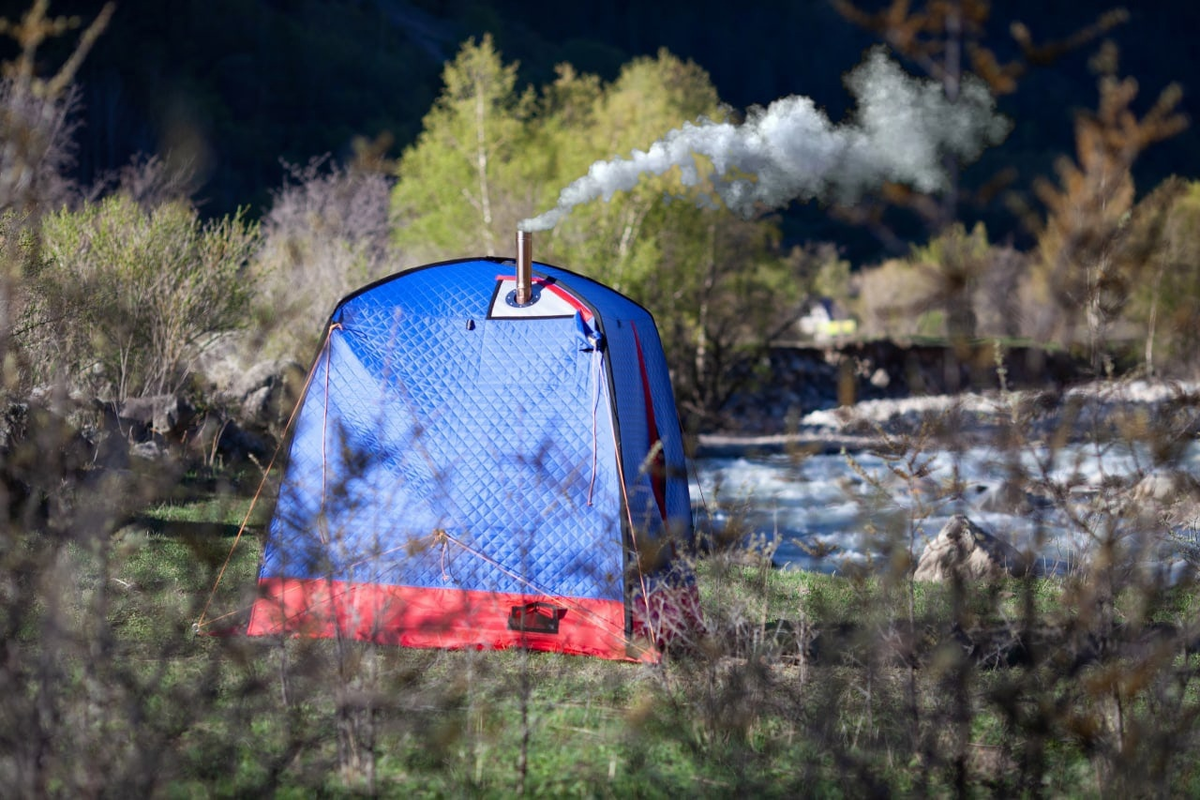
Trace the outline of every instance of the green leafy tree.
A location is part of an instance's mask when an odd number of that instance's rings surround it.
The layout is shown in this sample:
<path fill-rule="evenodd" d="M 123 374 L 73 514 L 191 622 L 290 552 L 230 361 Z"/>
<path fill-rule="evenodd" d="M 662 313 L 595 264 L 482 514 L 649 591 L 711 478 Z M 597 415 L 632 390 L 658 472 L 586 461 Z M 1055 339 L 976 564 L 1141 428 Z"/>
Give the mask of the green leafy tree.
<path fill-rule="evenodd" d="M 575 124 L 554 126 L 554 138 L 547 137 L 546 148 L 562 154 L 543 183 L 541 203 L 545 208 L 553 205 L 559 189 L 586 172 L 591 162 L 645 148 L 673 128 L 700 117 L 723 117 L 717 93 L 706 73 L 692 62 L 685 62 L 663 50 L 654 58 L 637 58 L 626 65 L 612 85 L 597 88 L 589 113 L 580 114 Z M 650 272 L 671 267 L 662 263 L 657 236 L 663 229 L 685 225 L 694 214 L 697 189 L 684 189 L 674 169 L 660 176 L 645 175 L 631 192 L 619 192 L 607 200 L 578 207 L 546 239 L 548 248 L 560 258 L 585 267 L 619 290 L 637 293 L 638 283 Z M 559 108 L 551 107 L 549 117 L 557 116 Z"/>
<path fill-rule="evenodd" d="M 797 317 L 801 287 L 797 272 L 780 253 L 778 224 L 773 218 L 745 220 L 701 200 L 712 186 L 685 187 L 676 168 L 659 175 L 644 175 L 632 190 L 616 193 L 605 201 L 577 206 L 538 246 L 539 250 L 616 288 L 650 308 L 659 321 L 680 403 L 694 418 L 711 420 L 723 404 L 756 373 L 751 368 Z M 553 206 L 558 190 L 585 172 L 592 162 L 644 148 L 684 122 L 702 118 L 723 119 L 729 115 L 706 71 L 662 49 L 654 58 L 642 57 L 627 63 L 611 86 L 560 69 L 559 79 L 545 94 L 544 150 L 560 155 L 545 165 L 554 171 L 543 183 L 541 207 Z"/>
<path fill-rule="evenodd" d="M 531 182 L 524 171 L 527 166 L 528 122 L 534 99 L 532 91 L 516 91 L 516 65 L 504 65 L 489 36 L 467 42 L 442 73 L 445 89 L 423 121 L 423 130 L 416 142 L 403 153 L 398 166 L 399 179 L 391 197 L 397 221 L 396 244 L 412 256 L 422 260 L 448 253 L 507 253 L 519 216 L 517 198 L 530 191 Z"/>
<path fill-rule="evenodd" d="M 514 66 L 504 66 L 487 38 L 481 43 L 468 43 L 445 71 L 446 90 L 426 118 L 426 130 L 402 158 L 392 199 L 394 215 L 400 226 L 395 238 L 408 257 L 424 259 L 512 251 L 502 238 L 515 232 L 517 223 L 554 204 L 560 190 L 598 161 L 645 147 L 686 121 L 727 116 L 707 72 L 666 52 L 629 62 L 609 86 L 564 64 L 539 97 L 516 90 Z M 774 219 L 744 220 L 700 200 L 712 186 L 685 187 L 677 170 L 645 176 L 633 189 L 578 207 L 551 231 L 536 236 L 535 257 L 585 273 L 631 296 L 656 313 L 682 405 L 699 417 L 711 417 L 753 372 L 743 362 L 752 362 L 795 321 L 800 286 L 794 271 L 780 254 L 778 225 Z"/>
<path fill-rule="evenodd" d="M 1195 323 L 1200 316 L 1200 211 L 1200 182 L 1171 178 L 1164 182 L 1139 203 L 1130 222 L 1133 250 L 1142 257 L 1141 279 L 1134 285 L 1128 315 L 1145 328 L 1144 362 L 1147 372 L 1193 376 L 1200 362 L 1200 334 Z"/>
<path fill-rule="evenodd" d="M 1026 321 L 1020 307 L 1022 283 L 1028 273 L 1027 258 L 1013 247 L 990 244 L 985 226 L 978 222 L 969 230 L 960 223 L 951 226 L 922 246 L 914 246 L 906 257 L 889 260 L 860 272 L 861 290 L 860 303 L 865 335 L 873 336 L 926 336 L 945 337 L 955 330 L 975 329 L 980 336 L 1010 338 L 1019 336 Z M 951 282 L 946 265 L 957 265 L 964 283 Z M 969 302 L 957 303 L 952 300 L 965 296 Z"/>
<path fill-rule="evenodd" d="M 819 243 L 793 249 L 793 258 L 798 257 L 806 266 L 805 273 L 809 276 L 808 293 L 820 297 L 825 297 L 847 306 L 851 303 L 853 291 L 850 262 L 841 257 L 836 246 L 831 243 Z"/>

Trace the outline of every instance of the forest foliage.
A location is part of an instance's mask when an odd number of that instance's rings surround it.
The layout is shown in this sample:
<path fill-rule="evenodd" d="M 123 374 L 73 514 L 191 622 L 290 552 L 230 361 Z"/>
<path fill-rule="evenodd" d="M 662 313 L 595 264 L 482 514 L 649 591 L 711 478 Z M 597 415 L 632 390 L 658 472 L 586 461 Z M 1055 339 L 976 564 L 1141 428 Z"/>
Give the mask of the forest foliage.
<path fill-rule="evenodd" d="M 907 13 L 904 3 L 875 14 L 848 2 L 834 5 L 844 17 L 885 40 L 951 96 L 973 69 L 1000 95 L 1019 94 L 1020 83 L 1053 59 L 1085 60 L 1082 50 L 1091 47 L 1097 110 L 1075 114 L 1075 153 L 1032 184 L 1036 197 L 1001 188 L 1010 175 L 976 179 L 988 166 L 947 163 L 948 187 L 931 194 L 888 183 L 856 206 L 828 206 L 829 215 L 904 251 L 883 260 L 847 263 L 844 242 L 795 241 L 787 211 L 740 217 L 702 201 L 711 185 L 684 186 L 677 172 L 644 176 L 633 189 L 578 207 L 554 229 L 537 237 L 535 257 L 598 278 L 646 305 L 660 322 L 681 407 L 697 424 L 715 424 L 726 402 L 756 375 L 770 346 L 798 340 L 797 320 L 822 296 L 857 321 L 861 335 L 1020 339 L 1088 350 L 1098 368 L 1113 342 L 1147 341 L 1139 357 L 1147 370 L 1182 375 L 1194 368 L 1193 337 L 1169 321 L 1183 314 L 1180 289 L 1195 283 L 1182 223 L 1193 186 L 1185 177 L 1137 192 L 1132 177 L 1143 154 L 1189 130 L 1178 89 L 1169 85 L 1147 111 L 1139 109 L 1137 82 L 1120 75 L 1119 50 L 1106 36 L 1128 19 L 1121 13 L 1104 14 L 1058 40 L 1041 41 L 1017 24 L 1008 50 L 988 27 L 990 4 L 971 0 L 953 25 L 936 3 Z M 490 34 L 463 42 L 441 67 L 441 91 L 432 98 L 410 143 L 393 157 L 389 139 L 361 139 L 345 161 L 312 152 L 293 160 L 262 211 L 213 216 L 195 198 L 206 168 L 202 154 L 184 147 L 146 155 L 85 185 L 73 179 L 72 162 L 92 132 L 71 124 L 91 92 L 88 76 L 54 103 L 53 145 L 37 161 L 52 204 L 19 325 L 34 384 L 62 369 L 72 380 L 113 387 L 121 397 L 184 387 L 198 351 L 231 330 L 249 331 L 243 351 L 307 361 L 322 320 L 340 295 L 403 267 L 472 254 L 509 255 L 517 223 L 553 206 L 558 192 L 598 160 L 630 154 L 690 120 L 740 120 L 701 65 L 664 50 L 624 62 L 610 80 L 562 62 L 548 83 L 530 86 Z M 990 231 L 977 212 L 1006 202 L 1028 245 Z M 148 277 L 163 285 L 196 285 L 193 310 L 167 309 Z M 68 314 L 93 321 L 88 332 L 59 340 L 38 336 Z M 122 253 L 105 251 L 105 231 L 119 213 L 130 232 Z M 346 12 L 342 25 L 365 25 L 390 7 L 367 3 Z M 158 305 L 173 324 L 141 322 L 133 309 Z M 920 234 L 906 239 L 906 217 L 923 220 Z M 308 36 L 313 26 L 286 27 L 279 36 Z M 250 103 L 277 124 L 289 115 Z M 293 22 L 323 16 L 315 5 Z M 153 24 L 153 12 L 137 19 L 134 29 Z M 130 35 L 117 15 L 114 38 Z M 378 40 L 377 57 L 392 51 L 386 39 Z"/>
<path fill-rule="evenodd" d="M 424 114 L 441 91 L 442 67 L 465 41 L 489 33 L 508 64 L 515 64 L 521 88 L 550 85 L 563 62 L 609 83 L 634 57 L 653 56 L 663 48 L 706 69 L 723 100 L 739 111 L 791 94 L 810 96 L 835 119 L 850 105 L 842 79 L 876 35 L 848 23 L 829 0 L 771 1 L 745 5 L 677 0 L 629 5 L 619 13 L 586 4 L 568 6 L 534 0 L 331 0 L 283 4 L 264 2 L 181 2 L 168 6 L 148 0 L 124 0 L 116 6 L 113 23 L 81 66 L 82 106 L 75 177 L 87 183 L 98 173 L 120 169 L 137 152 L 156 152 L 193 165 L 203 186 L 197 196 L 204 216 L 221 215 L 249 205 L 255 218 L 269 206 L 271 193 L 287 174 L 279 159 L 297 165 L 328 151 L 343 162 L 355 152 L 356 142 L 390 139 L 387 151 L 393 157 L 417 139 Z M 999 104 L 1020 125 L 1001 151 L 985 156 L 977 175 L 980 185 L 1001 168 L 1016 172 L 1016 185 L 1027 191 L 1036 175 L 1050 173 L 1055 158 L 1072 147 L 1072 113 L 1093 103 L 1085 52 L 1078 52 L 1044 69 L 1033 66 Z M 1111 32 L 1146 91 L 1184 80 L 1185 103 L 1195 103 L 1189 76 L 1200 74 L 1200 64 L 1186 47 L 1162 47 L 1184 31 L 1200 29 L 1196 5 L 1181 0 L 1129 6 L 1129 22 Z M 1047 44 L 1060 42 L 1118 4 L 1104 0 L 1064 4 L 1009 0 L 977 25 L 997 65 L 1007 71 L 1023 50 L 1007 29 L 1015 19 L 1023 22 L 1040 59 Z M 855 261 L 878 257 L 879 243 L 860 228 L 834 220 L 820 208 L 789 208 L 784 220 L 790 243 L 837 238 Z M 1192 129 L 1145 155 L 1135 167 L 1142 192 L 1174 173 L 1194 175 L 1200 130 Z M 1000 204 L 978 212 L 998 241 L 1017 231 Z M 54 13 L 90 17 L 98 6 L 89 0 L 54 0 Z M 65 54 L 66 41 L 47 42 L 45 63 Z M 868 11 L 889 6 L 880 0 L 857 3 Z"/>

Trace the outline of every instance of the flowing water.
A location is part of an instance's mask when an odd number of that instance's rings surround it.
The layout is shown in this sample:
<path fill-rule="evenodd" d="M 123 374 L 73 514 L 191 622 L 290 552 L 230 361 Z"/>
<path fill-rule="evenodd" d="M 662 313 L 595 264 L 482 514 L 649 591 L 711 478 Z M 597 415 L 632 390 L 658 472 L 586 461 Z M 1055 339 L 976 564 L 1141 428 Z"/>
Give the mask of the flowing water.
<path fill-rule="evenodd" d="M 958 452 L 938 451 L 891 461 L 867 451 L 794 457 L 781 452 L 756 454 L 749 446 L 742 452 L 699 457 L 692 463 L 691 492 L 699 532 L 738 531 L 733 537 L 773 548 L 775 562 L 782 566 L 836 573 L 850 564 L 866 565 L 898 547 L 917 556 L 953 515 L 962 513 L 984 529 L 1033 554 L 1047 570 L 1066 571 L 1087 557 L 1129 494 L 1106 491 L 1107 487 L 1129 487 L 1158 471 L 1143 446 L 1071 444 L 1052 451 L 1044 447 L 1016 454 L 981 444 Z M 1173 577 L 1186 567 L 1178 545 L 1196 538 L 1195 521 L 1170 531 L 1158 526 L 1170 546 L 1156 546 L 1153 556 L 1158 567 Z M 1189 444 L 1172 471 L 1200 477 L 1200 444 Z M 1011 485 L 1042 487 L 1041 491 L 1008 491 Z M 920 478 L 904 478 L 906 472 L 919 472 Z M 1058 488 L 1057 500 L 1046 487 Z M 1014 484 L 1008 477 L 1025 476 Z"/>

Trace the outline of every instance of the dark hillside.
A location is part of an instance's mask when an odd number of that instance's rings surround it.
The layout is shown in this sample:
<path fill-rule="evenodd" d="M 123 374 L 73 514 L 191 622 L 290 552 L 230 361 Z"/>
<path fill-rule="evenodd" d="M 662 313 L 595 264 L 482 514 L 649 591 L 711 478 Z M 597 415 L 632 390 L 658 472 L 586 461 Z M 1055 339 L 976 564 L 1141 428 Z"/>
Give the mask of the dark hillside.
<path fill-rule="evenodd" d="M 849 100 L 840 80 L 873 39 L 838 16 L 826 0 L 774 0 L 744 5 L 695 0 L 566 4 L 537 0 L 253 0 L 186 0 L 170 4 L 146 0 L 120 0 L 114 21 L 82 69 L 82 129 L 79 135 L 78 170 L 82 180 L 123 165 L 135 152 L 168 152 L 194 163 L 203 181 L 198 197 L 207 213 L 221 214 L 248 203 L 256 212 L 283 176 L 280 159 L 298 163 L 328 152 L 345 159 L 356 137 L 392 136 L 395 155 L 418 134 L 422 117 L 439 92 L 442 64 L 468 37 L 492 32 L 506 61 L 520 61 L 522 79 L 538 87 L 552 79 L 554 65 L 564 61 L 610 80 L 629 59 L 665 48 L 706 68 L 723 99 L 738 110 L 796 92 L 812 97 L 838 119 Z M 1051 170 L 1055 156 L 1072 149 L 1072 112 L 1095 105 L 1095 83 L 1087 68 L 1088 47 L 1030 75 L 1000 106 L 1016 123 L 1010 138 L 964 175 L 967 184 L 984 181 L 1003 166 L 1018 169 L 1018 189 Z M 1137 106 L 1143 111 L 1170 81 L 1181 81 L 1185 90 L 1183 109 L 1196 118 L 1195 75 L 1200 75 L 1200 54 L 1191 43 L 1200 30 L 1200 5 L 1180 0 L 1164 0 L 1131 8 L 1131 21 L 1113 32 L 1122 54 L 1122 73 L 1137 76 L 1143 90 Z M 1096 0 L 1069 2 L 1009 0 L 995 5 L 989 40 L 1002 58 L 1010 47 L 1009 21 L 1023 19 L 1040 41 L 1066 36 L 1113 4 Z M 1144 192 L 1170 174 L 1200 175 L 1200 129 L 1195 127 L 1149 151 L 1137 164 L 1137 183 Z M 867 257 L 876 245 L 860 232 L 837 225 L 818 209 L 791 209 L 788 228 L 796 238 L 834 239 L 848 245 L 851 256 Z M 51 12 L 94 16 L 98 0 L 55 0 Z M 997 240 L 1012 230 L 1012 218 L 995 210 L 982 214 Z M 4 0 L 0 13 L 14 18 L 26 3 Z M 57 63 L 58 54 L 47 48 L 47 63 Z"/>
<path fill-rule="evenodd" d="M 126 164 L 133 154 L 159 152 L 193 163 L 204 183 L 198 197 L 207 213 L 224 215 L 240 205 L 260 206 L 283 177 L 280 159 L 299 164 L 327 152 L 346 158 L 355 136 L 373 138 L 386 131 L 400 144 L 412 141 L 439 88 L 441 61 L 375 4 L 352 2 L 242 2 L 238 0 L 184 0 L 174 3 L 120 0 L 112 22 L 81 70 L 83 126 L 77 135 L 79 175 L 84 180 Z M 79 14 L 90 20 L 100 3 L 60 0 L 51 4 L 51 12 Z M 48 64 L 61 63 L 59 41 L 44 52 Z"/>

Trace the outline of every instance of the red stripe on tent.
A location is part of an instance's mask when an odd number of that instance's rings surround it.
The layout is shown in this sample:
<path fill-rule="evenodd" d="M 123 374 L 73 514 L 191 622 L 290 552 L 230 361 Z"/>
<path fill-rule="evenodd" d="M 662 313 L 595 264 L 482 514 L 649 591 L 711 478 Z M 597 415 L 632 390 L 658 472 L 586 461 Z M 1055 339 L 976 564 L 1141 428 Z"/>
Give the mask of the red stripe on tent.
<path fill-rule="evenodd" d="M 590 322 L 593 316 L 589 308 L 568 291 L 558 286 L 557 282 L 538 277 L 532 277 L 532 283 L 540 285 L 543 289 L 551 292 L 562 299 L 582 315 L 585 321 Z M 517 281 L 517 275 L 498 275 L 495 280 L 502 281 Z"/>
<path fill-rule="evenodd" d="M 643 352 L 636 328 L 631 321 L 644 395 L 644 402 L 648 435 L 647 451 L 658 443 L 658 448 L 648 467 L 653 493 L 664 524 L 667 520 L 666 499 L 666 469 L 665 456 L 655 417 L 653 401 Z"/>
<path fill-rule="evenodd" d="M 259 580 L 259 597 L 253 607 L 247 633 L 256 636 L 288 634 L 315 637 L 333 637 L 339 632 L 359 640 L 413 647 L 499 649 L 517 647 L 622 660 L 657 662 L 659 652 L 646 641 L 639 645 L 626 639 L 624 605 L 620 600 L 582 599 L 481 591 L 351 583 L 321 579 L 265 578 Z M 537 614 L 553 609 L 555 633 L 538 632 Z M 531 621 L 525 630 L 512 630 L 510 619 L 525 613 Z"/>

